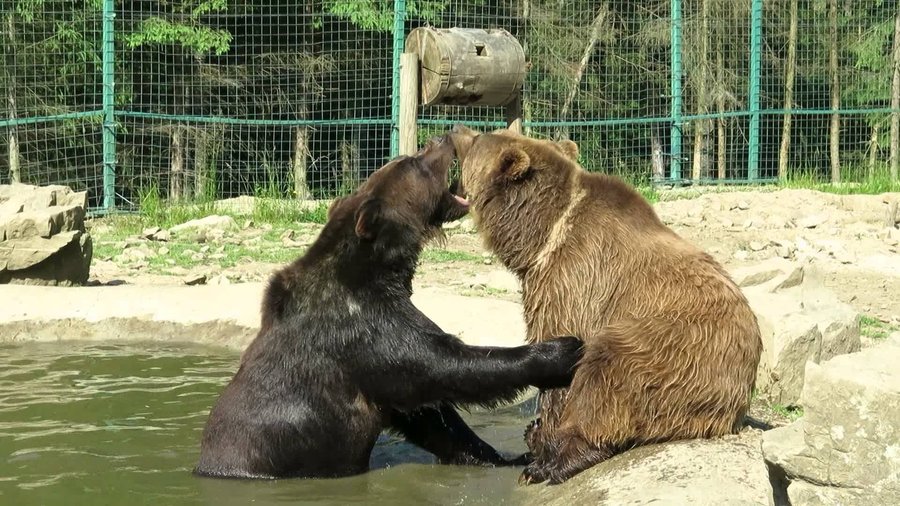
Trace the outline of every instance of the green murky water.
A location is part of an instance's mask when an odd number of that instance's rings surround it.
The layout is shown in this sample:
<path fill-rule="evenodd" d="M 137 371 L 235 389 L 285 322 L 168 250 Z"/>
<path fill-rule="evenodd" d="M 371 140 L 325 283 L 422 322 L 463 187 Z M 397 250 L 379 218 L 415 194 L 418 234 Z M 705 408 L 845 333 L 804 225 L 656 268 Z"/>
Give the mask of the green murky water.
<path fill-rule="evenodd" d="M 365 475 L 342 479 L 259 482 L 204 479 L 190 475 L 198 455 L 199 438 L 210 407 L 236 368 L 239 355 L 216 349 L 158 344 L 61 343 L 57 344 L 0 344 L 0 505 L 54 505 L 232 505 L 307 504 L 322 505 L 371 504 L 411 505 L 432 504 L 514 504 L 513 495 L 519 468 L 493 469 L 434 465 L 430 455 L 401 441 L 383 436 L 372 455 L 373 470 Z M 522 432 L 528 418 L 516 408 L 463 415 L 476 431 L 503 453 L 523 452 Z"/>

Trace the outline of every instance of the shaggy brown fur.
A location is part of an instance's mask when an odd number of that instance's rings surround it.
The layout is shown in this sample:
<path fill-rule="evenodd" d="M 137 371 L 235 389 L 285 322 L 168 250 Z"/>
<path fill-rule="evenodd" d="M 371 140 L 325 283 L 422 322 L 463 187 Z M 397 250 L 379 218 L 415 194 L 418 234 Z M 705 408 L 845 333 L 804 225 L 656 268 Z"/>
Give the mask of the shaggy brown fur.
<path fill-rule="evenodd" d="M 575 335 L 584 338 L 586 351 L 570 389 L 542 392 L 540 418 L 530 425 L 525 437 L 536 461 L 519 478 L 526 483 L 543 482 L 559 483 L 609 457 L 639 445 L 678 439 L 714 437 L 738 431 L 748 408 L 762 346 L 756 318 L 745 298 L 721 265 L 665 226 L 645 199 L 618 178 L 585 172 L 577 163 L 578 147 L 570 141 L 560 143 L 531 139 L 505 130 L 482 134 L 458 125 L 452 135 L 462 170 L 462 185 L 485 243 L 522 282 L 524 311 L 530 343 L 556 335 Z"/>

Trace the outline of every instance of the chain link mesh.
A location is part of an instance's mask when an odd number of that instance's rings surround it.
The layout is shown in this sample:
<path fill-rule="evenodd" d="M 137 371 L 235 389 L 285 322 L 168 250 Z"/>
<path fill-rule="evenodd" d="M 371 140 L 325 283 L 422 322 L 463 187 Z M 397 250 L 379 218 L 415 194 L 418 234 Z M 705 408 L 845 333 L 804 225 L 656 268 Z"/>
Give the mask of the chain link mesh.
<path fill-rule="evenodd" d="M 184 0 L 178 2 L 87 0 L 12 0 L 0 6 L 0 49 L 5 67 L 0 75 L 3 116 L 0 120 L 0 183 L 66 184 L 89 192 L 91 208 L 103 209 L 104 149 L 114 149 L 114 205 L 123 209 L 136 208 L 149 192 L 170 200 L 218 199 L 250 194 L 300 198 L 328 198 L 351 190 L 391 156 L 394 43 L 418 26 L 505 28 L 523 44 L 530 67 L 523 90 L 524 130 L 528 136 L 576 140 L 586 169 L 622 175 L 635 183 L 672 180 L 758 182 L 804 174 L 832 180 L 858 181 L 891 172 L 891 119 L 900 117 L 895 76 L 900 74 L 900 8 L 895 1 L 777 0 L 672 0 L 641 2 L 622 0 L 320 0 L 316 1 Z M 481 129 L 505 125 L 501 107 L 432 106 L 418 109 L 419 142 L 459 121 Z M 103 60 L 113 56 L 114 145 L 104 146 Z M 114 53 L 103 55 L 103 6 L 114 11 Z M 761 7 L 762 31 L 752 31 L 753 5 Z M 750 69 L 756 47 L 760 70 L 757 91 Z M 673 8 L 681 12 L 680 38 L 673 38 Z M 401 33 L 394 29 L 396 5 L 405 7 Z M 681 58 L 681 73 L 672 67 L 676 53 Z"/>

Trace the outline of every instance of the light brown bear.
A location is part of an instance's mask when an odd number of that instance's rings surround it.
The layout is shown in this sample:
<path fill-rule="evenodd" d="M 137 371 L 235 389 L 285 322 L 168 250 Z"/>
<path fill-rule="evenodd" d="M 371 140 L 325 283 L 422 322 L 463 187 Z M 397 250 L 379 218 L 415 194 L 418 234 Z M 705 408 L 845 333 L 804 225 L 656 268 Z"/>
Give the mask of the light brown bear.
<path fill-rule="evenodd" d="M 484 243 L 521 280 L 528 342 L 538 342 L 556 335 L 576 335 L 585 340 L 585 353 L 570 388 L 541 392 L 540 415 L 526 430 L 526 440 L 535 460 L 520 475 L 520 483 L 559 483 L 616 454 L 641 445 L 679 439 L 709 438 L 739 431 L 750 401 L 762 347 L 757 320 L 747 301 L 725 270 L 712 258 L 664 226 L 647 200 L 618 178 L 585 171 L 578 163 L 578 146 L 570 141 L 555 142 L 528 138 L 506 130 L 482 134 L 458 124 L 451 133 L 463 174 L 460 192 L 466 196 Z"/>

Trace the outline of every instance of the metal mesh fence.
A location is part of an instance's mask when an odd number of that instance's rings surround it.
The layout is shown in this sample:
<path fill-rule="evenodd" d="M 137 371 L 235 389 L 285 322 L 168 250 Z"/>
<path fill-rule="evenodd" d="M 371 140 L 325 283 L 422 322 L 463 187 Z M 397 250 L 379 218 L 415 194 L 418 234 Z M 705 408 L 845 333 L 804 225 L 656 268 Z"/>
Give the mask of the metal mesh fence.
<path fill-rule="evenodd" d="M 249 194 L 322 199 L 350 190 L 397 152 L 397 62 L 407 33 L 420 26 L 506 29 L 521 42 L 530 65 L 522 95 L 525 134 L 537 137 L 567 137 L 578 142 L 586 169 L 619 174 L 637 182 L 765 182 L 802 173 L 836 181 L 895 176 L 900 147 L 900 7 L 895 0 L 773 0 L 669 0 L 642 2 L 623 0 L 272 0 L 185 0 L 178 2 L 119 0 L 11 0 L 0 7 L 0 50 L 4 64 L 0 85 L 4 113 L 0 121 L 0 182 L 59 183 L 88 190 L 92 209 L 133 208 L 151 191 L 166 199 L 217 199 Z M 434 106 L 418 109 L 419 141 L 459 121 L 480 128 L 505 125 L 503 111 L 495 107 Z"/>

